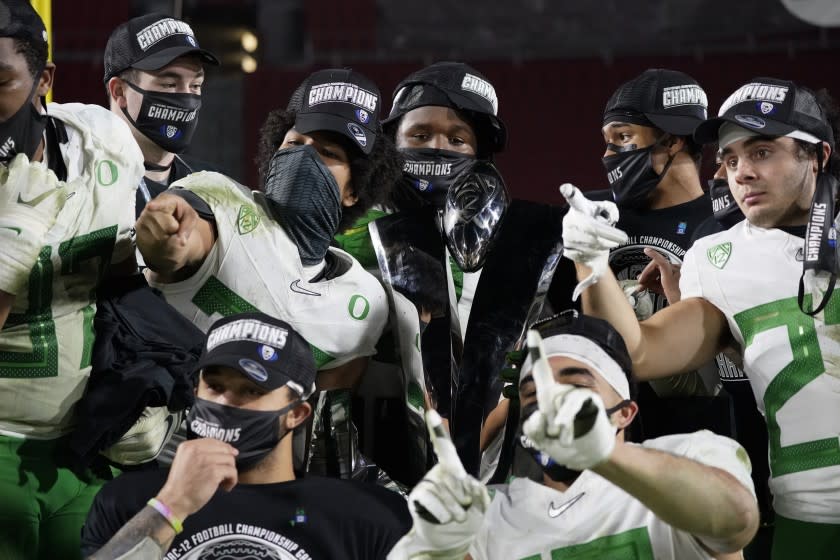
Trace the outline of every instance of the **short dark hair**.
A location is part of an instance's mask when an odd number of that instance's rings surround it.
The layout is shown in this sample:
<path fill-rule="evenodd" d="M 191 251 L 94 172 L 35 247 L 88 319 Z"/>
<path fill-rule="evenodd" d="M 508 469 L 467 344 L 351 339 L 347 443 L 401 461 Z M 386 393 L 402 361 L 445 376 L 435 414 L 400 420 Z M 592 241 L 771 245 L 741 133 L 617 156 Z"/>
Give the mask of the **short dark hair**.
<path fill-rule="evenodd" d="M 29 72 L 33 79 L 37 79 L 38 75 L 46 66 L 48 54 L 48 48 L 46 42 L 40 41 L 38 42 L 16 37 L 14 39 L 15 52 L 23 55 L 26 61 Z"/>
<path fill-rule="evenodd" d="M 392 141 L 383 134 L 378 134 L 371 154 L 365 155 L 342 137 L 339 141 L 343 143 L 350 159 L 351 182 L 354 194 L 357 198 L 356 204 L 349 207 L 342 207 L 342 216 L 338 231 L 343 231 L 349 228 L 373 206 L 390 200 L 391 191 L 402 175 L 402 160 Z M 259 170 L 260 184 L 264 182 L 271 159 L 281 145 L 286 134 L 294 125 L 296 112 L 283 109 L 277 109 L 270 112 L 261 128 L 256 162 Z"/>

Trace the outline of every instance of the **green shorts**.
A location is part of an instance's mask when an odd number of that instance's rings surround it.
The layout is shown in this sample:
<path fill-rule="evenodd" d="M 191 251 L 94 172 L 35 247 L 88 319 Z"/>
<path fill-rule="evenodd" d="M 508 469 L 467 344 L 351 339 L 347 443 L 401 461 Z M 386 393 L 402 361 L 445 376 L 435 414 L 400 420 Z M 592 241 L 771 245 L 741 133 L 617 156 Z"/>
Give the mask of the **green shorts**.
<path fill-rule="evenodd" d="M 80 559 L 80 533 L 93 499 L 105 481 L 88 472 L 79 477 L 69 469 L 56 466 L 56 450 L 60 440 L 40 441 L 0 436 L 0 558 L 5 560 Z"/>
<path fill-rule="evenodd" d="M 840 556 L 840 525 L 809 522 L 789 519 L 776 514 L 772 551 L 772 560 L 837 560 Z"/>

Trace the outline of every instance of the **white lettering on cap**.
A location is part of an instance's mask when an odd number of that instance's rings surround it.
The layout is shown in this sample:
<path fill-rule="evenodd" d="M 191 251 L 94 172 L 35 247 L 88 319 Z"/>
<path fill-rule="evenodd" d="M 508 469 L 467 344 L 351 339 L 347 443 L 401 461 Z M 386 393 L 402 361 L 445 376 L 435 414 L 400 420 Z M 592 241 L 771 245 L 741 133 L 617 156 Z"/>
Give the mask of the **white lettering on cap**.
<path fill-rule="evenodd" d="M 377 95 L 354 84 L 343 82 L 332 82 L 334 83 L 320 84 L 312 87 L 309 93 L 308 102 L 308 106 L 311 107 L 323 103 L 333 102 L 346 103 L 361 107 L 371 112 L 377 111 L 378 99 Z"/>
<path fill-rule="evenodd" d="M 703 107 L 704 113 L 708 105 L 707 96 L 704 90 L 699 86 L 695 84 L 688 84 L 686 85 L 673 86 L 664 88 L 662 92 L 662 100 L 663 108 L 667 109 L 680 106 L 691 105 L 697 105 Z"/>
<path fill-rule="evenodd" d="M 758 83 L 750 83 L 741 87 L 728 97 L 719 110 L 718 116 L 724 115 L 732 106 L 745 101 L 768 101 L 776 103 L 784 103 L 789 88 L 786 86 Z"/>
<path fill-rule="evenodd" d="M 252 319 L 240 319 L 232 322 L 210 331 L 206 344 L 208 352 L 221 344 L 236 341 L 248 341 L 260 343 L 278 348 L 284 348 L 289 333 L 286 329 L 268 324 Z"/>
<path fill-rule="evenodd" d="M 496 93 L 494 87 L 487 81 L 472 74 L 466 73 L 462 81 L 461 86 L 463 90 L 472 92 L 486 99 L 492 106 L 493 116 L 497 115 L 498 109 L 498 102 Z"/>
<path fill-rule="evenodd" d="M 186 35 L 194 39 L 194 33 L 189 25 L 181 21 L 171 18 L 166 18 L 158 21 L 145 28 L 136 34 L 137 43 L 144 52 L 158 42 L 173 35 L 179 34 Z"/>

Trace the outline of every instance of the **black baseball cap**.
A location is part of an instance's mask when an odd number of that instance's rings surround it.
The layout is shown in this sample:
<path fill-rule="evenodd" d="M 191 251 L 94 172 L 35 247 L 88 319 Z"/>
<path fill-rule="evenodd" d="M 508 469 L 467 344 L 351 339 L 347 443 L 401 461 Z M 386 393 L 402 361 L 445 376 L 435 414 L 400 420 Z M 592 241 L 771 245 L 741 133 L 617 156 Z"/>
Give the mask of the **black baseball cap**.
<path fill-rule="evenodd" d="M 203 352 L 197 367 L 201 369 L 211 366 L 226 366 L 236 370 L 259 386 L 269 390 L 274 390 L 287 385 L 304 399 L 314 393 L 316 374 L 316 366 L 311 347 L 290 324 L 259 312 L 230 315 L 215 322 L 208 331 Z"/>
<path fill-rule="evenodd" d="M 604 111 L 603 126 L 612 122 L 634 122 L 634 117 L 642 115 L 654 126 L 666 132 L 680 136 L 691 136 L 698 125 L 707 119 L 708 97 L 697 81 L 683 72 L 665 69 L 648 69 L 635 78 L 621 85 L 608 100 Z"/>
<path fill-rule="evenodd" d="M 48 43 L 48 37 L 44 23 L 39 15 L 28 0 L 0 0 L 0 37 L 10 37 L 35 42 Z"/>
<path fill-rule="evenodd" d="M 330 131 L 338 133 L 351 140 L 351 144 L 366 154 L 370 154 L 381 129 L 379 115 L 381 100 L 381 95 L 377 85 L 361 74 L 348 69 L 324 69 L 311 74 L 294 92 L 286 109 L 296 112 L 294 129 L 303 134 L 319 131 Z"/>
<path fill-rule="evenodd" d="M 790 81 L 764 77 L 759 77 L 751 80 L 732 93 L 722 105 L 716 118 L 709 119 L 697 128 L 694 135 L 696 142 L 703 143 L 717 143 L 721 126 L 728 122 L 739 126 L 751 132 L 767 136 L 785 136 L 813 143 L 824 141 L 829 143 L 833 151 L 835 140 L 831 126 L 823 110 L 817 101 L 813 92 Z"/>
<path fill-rule="evenodd" d="M 179 57 L 188 54 L 198 54 L 204 63 L 216 66 L 220 63 L 214 54 L 200 47 L 191 27 L 183 21 L 158 13 L 154 13 L 134 18 L 119 25 L 112 33 L 106 46 L 104 58 L 104 82 L 130 68 L 150 71 L 161 69 Z"/>
<path fill-rule="evenodd" d="M 489 139 L 491 153 L 503 151 L 507 141 L 507 132 L 504 124 L 498 116 L 498 101 L 495 89 L 486 77 L 469 65 L 459 62 L 446 61 L 438 62 L 413 73 L 399 83 L 394 92 L 392 108 L 383 125 L 397 120 L 411 110 L 425 106 L 438 106 L 449 107 L 464 112 L 479 129 L 476 133 Z"/>

